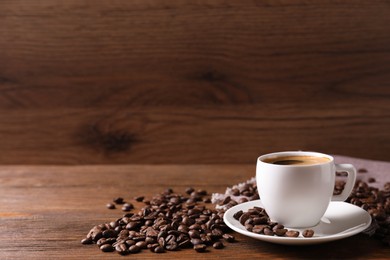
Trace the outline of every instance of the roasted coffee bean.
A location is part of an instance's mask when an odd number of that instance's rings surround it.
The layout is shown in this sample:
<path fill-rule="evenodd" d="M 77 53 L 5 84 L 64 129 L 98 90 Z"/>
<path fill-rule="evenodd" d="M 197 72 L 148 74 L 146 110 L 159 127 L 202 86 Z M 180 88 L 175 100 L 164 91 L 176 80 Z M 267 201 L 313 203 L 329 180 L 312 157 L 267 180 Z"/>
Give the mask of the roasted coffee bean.
<path fill-rule="evenodd" d="M 92 238 L 90 237 L 86 237 L 88 238 L 85 238 L 81 240 L 81 244 L 85 244 L 84 245 L 88 244 L 92 244 L 93 242 Z"/>
<path fill-rule="evenodd" d="M 187 248 L 192 246 L 192 244 L 190 240 L 191 239 L 187 239 L 179 243 L 179 247 L 182 248 Z"/>
<path fill-rule="evenodd" d="M 116 197 L 118 198 L 114 198 L 113 201 L 114 203 L 119 204 L 123 204 L 124 203 L 124 199 L 121 197 Z"/>
<path fill-rule="evenodd" d="M 106 229 L 108 230 L 103 231 L 103 234 L 102 232 L 103 237 L 108 238 L 112 238 L 117 236 L 117 232 L 115 230 L 111 229 Z"/>
<path fill-rule="evenodd" d="M 168 241 L 165 247 L 167 250 L 172 251 L 177 250 L 178 248 L 178 244 L 174 241 L 170 241 L 169 243 Z"/>
<path fill-rule="evenodd" d="M 113 246 L 110 244 L 102 244 L 104 245 L 100 246 L 100 250 L 104 252 L 113 252 L 114 250 Z"/>
<path fill-rule="evenodd" d="M 194 245 L 194 250 L 197 252 L 205 252 L 207 247 L 205 244 L 196 244 L 198 245 Z"/>
<path fill-rule="evenodd" d="M 164 247 L 160 246 L 158 246 L 154 248 L 153 252 L 156 253 L 164 253 L 165 251 Z"/>
<path fill-rule="evenodd" d="M 200 238 L 200 235 L 198 231 L 196 230 L 190 230 L 188 233 L 188 234 L 190 237 L 191 238 Z"/>
<path fill-rule="evenodd" d="M 116 208 L 115 204 L 111 203 L 107 203 L 106 206 L 108 209 L 115 209 Z"/>
<path fill-rule="evenodd" d="M 201 244 L 204 242 L 200 239 L 198 238 L 194 238 L 190 240 L 193 245 L 196 245 Z"/>
<path fill-rule="evenodd" d="M 222 242 L 218 241 L 213 244 L 213 248 L 217 249 L 221 249 L 225 246 L 224 245 Z"/>
<path fill-rule="evenodd" d="M 125 244 L 129 247 L 136 244 L 137 243 L 133 240 L 131 239 L 129 239 L 125 241 Z"/>
<path fill-rule="evenodd" d="M 243 213 L 243 212 L 241 209 L 239 212 L 238 210 L 235 214 L 234 212 L 233 218 L 237 220 L 239 220 L 241 216 Z"/>
<path fill-rule="evenodd" d="M 148 244 L 147 247 L 149 249 L 153 252 L 154 252 L 154 249 L 160 245 L 158 243 L 154 243 L 152 244 Z"/>
<path fill-rule="evenodd" d="M 134 208 L 133 204 L 129 203 L 125 203 L 124 205 L 123 203 L 122 210 L 123 211 L 129 211 L 133 209 Z"/>
<path fill-rule="evenodd" d="M 363 168 L 359 168 L 361 169 L 358 169 L 358 173 L 367 173 L 368 172 L 367 169 Z"/>
<path fill-rule="evenodd" d="M 147 242 L 143 241 L 137 241 L 135 245 L 142 249 L 148 248 L 147 247 Z"/>
<path fill-rule="evenodd" d="M 298 237 L 299 236 L 299 232 L 298 231 L 290 230 L 286 232 L 285 235 L 285 236 L 290 237 Z"/>
<path fill-rule="evenodd" d="M 107 241 L 106 240 L 108 239 L 104 238 L 100 238 L 96 243 L 98 247 L 99 245 L 99 247 L 105 244 L 107 244 Z"/>
<path fill-rule="evenodd" d="M 136 201 L 141 202 L 144 200 L 144 196 L 138 196 L 134 198 Z"/>
<path fill-rule="evenodd" d="M 371 177 L 369 178 L 368 179 L 368 183 L 372 183 L 376 182 L 376 179 L 372 177 Z"/>
<path fill-rule="evenodd" d="M 124 255 L 128 254 L 129 252 L 126 245 L 122 243 L 117 245 L 116 244 L 115 249 L 119 254 Z"/>
<path fill-rule="evenodd" d="M 137 253 L 141 251 L 141 248 L 140 247 L 136 245 L 131 245 L 133 246 L 130 246 L 128 250 L 130 251 L 128 252 L 135 254 L 133 253 Z"/>
<path fill-rule="evenodd" d="M 274 232 L 269 228 L 264 228 L 263 232 L 265 235 L 272 236 L 274 235 Z"/>
<path fill-rule="evenodd" d="M 245 225 L 245 222 L 250 218 L 250 214 L 251 213 L 247 212 L 243 214 L 242 214 L 239 219 L 239 222 L 243 225 Z"/>
<path fill-rule="evenodd" d="M 306 229 L 308 230 L 304 230 L 302 234 L 303 236 L 309 238 L 309 237 L 313 237 L 314 233 L 314 231 L 310 229 Z"/>
<path fill-rule="evenodd" d="M 235 241 L 235 237 L 232 235 L 228 234 L 225 233 L 225 235 L 224 233 L 222 237 L 228 242 L 231 243 Z"/>

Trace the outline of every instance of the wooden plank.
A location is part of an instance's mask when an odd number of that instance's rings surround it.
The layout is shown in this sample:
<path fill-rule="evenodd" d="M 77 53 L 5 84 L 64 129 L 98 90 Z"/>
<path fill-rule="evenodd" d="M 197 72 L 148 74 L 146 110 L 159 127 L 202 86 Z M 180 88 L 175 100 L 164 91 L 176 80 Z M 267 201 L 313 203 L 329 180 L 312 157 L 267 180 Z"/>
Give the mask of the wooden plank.
<path fill-rule="evenodd" d="M 155 166 L 142 165 L 138 166 L 46 166 L 0 167 L 0 176 L 0 259 L 109 259 L 124 258 L 115 253 L 102 253 L 95 245 L 83 246 L 79 242 L 94 225 L 115 220 L 123 214 L 118 209 L 112 211 L 105 208 L 105 204 L 117 196 L 122 196 L 129 201 L 135 196 L 143 195 L 150 197 L 170 187 L 181 194 L 187 186 L 206 189 L 210 192 L 223 192 L 227 186 L 246 180 L 254 175 L 254 165 L 193 165 L 179 166 L 175 165 Z M 275 258 L 279 259 L 296 258 L 360 258 L 371 259 L 388 257 L 390 249 L 384 247 L 376 240 L 363 235 L 359 235 L 335 242 L 307 247 L 288 247 L 266 243 L 236 235 L 238 243 L 226 244 L 225 249 L 218 251 L 211 249 L 209 253 L 200 255 L 192 250 L 183 250 L 159 255 L 158 259 L 187 258 L 227 258 L 232 259 Z M 136 256 L 146 259 L 157 257 L 147 250 Z M 135 203 L 138 209 L 142 204 Z"/>
<path fill-rule="evenodd" d="M 315 150 L 335 154 L 342 154 L 365 158 L 378 158 L 389 161 L 390 140 L 388 131 L 382 131 L 390 125 L 390 111 L 387 103 L 379 102 L 370 106 L 356 107 L 352 110 L 345 106 L 349 105 L 342 103 L 330 107 L 325 104 L 314 108 L 310 106 L 295 107 L 278 105 L 270 106 L 234 106 L 217 109 L 211 108 L 181 108 L 171 107 L 149 108 L 140 107 L 124 109 L 117 111 L 108 110 L 70 109 L 62 110 L 4 111 L 0 121 L 0 149 L 2 153 L 1 162 L 11 164 L 32 164 L 37 161 L 47 164 L 65 163 L 69 164 L 136 163 L 191 163 L 195 162 L 210 163 L 234 162 L 239 163 L 253 163 L 260 154 L 284 150 Z M 303 108 L 306 114 L 299 113 Z"/>
<path fill-rule="evenodd" d="M 135 0 L 97 1 L 3 0 L 0 4 L 0 164 L 178 163 L 252 163 L 260 153 L 290 149 L 305 149 L 385 160 L 389 160 L 390 60 L 390 15 L 387 1 L 318 1 L 311 3 L 302 0 L 288 1 L 244 1 L 202 0 L 189 2 L 175 0 L 167 2 Z"/>

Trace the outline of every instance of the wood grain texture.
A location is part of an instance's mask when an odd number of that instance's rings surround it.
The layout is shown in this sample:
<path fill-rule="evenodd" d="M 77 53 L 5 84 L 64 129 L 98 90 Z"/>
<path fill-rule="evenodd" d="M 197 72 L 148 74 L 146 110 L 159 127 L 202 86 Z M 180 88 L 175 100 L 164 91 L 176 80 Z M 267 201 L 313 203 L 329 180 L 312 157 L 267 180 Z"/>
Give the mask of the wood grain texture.
<path fill-rule="evenodd" d="M 259 154 L 274 151 L 293 149 L 304 149 L 390 161 L 390 8 L 388 1 L 268 1 L 182 1 L 132 0 L 100 1 L 2 0 L 0 7 L 0 163 L 9 164 L 182 163 L 252 163 Z"/>
<path fill-rule="evenodd" d="M 122 216 L 121 210 L 107 210 L 104 205 L 114 197 L 123 196 L 127 201 L 136 196 L 143 195 L 150 197 L 170 187 L 180 193 L 184 193 L 184 189 L 189 186 L 206 189 L 210 192 L 224 192 L 226 187 L 252 177 L 254 173 L 254 165 L 180 165 L 153 166 L 149 165 L 129 166 L 117 166 L 1 166 L 0 171 L 0 259 L 124 259 L 116 253 L 102 253 L 95 245 L 83 246 L 80 241 L 94 225 L 112 221 Z M 390 249 L 383 246 L 377 241 L 364 235 L 358 235 L 334 242 L 312 246 L 298 247 L 275 245 L 248 238 L 235 233 L 238 243 L 226 244 L 225 249 L 217 251 L 211 248 L 209 253 L 200 254 L 192 250 L 184 250 L 158 255 L 158 259 L 192 259 L 255 259 L 259 258 L 270 259 L 311 258 L 340 259 L 344 258 L 351 259 L 362 258 L 367 259 L 386 258 L 390 253 Z M 156 255 L 146 250 L 137 255 L 137 258 L 156 259 Z M 143 204 L 133 202 L 139 208 Z M 133 254 L 124 258 L 135 258 Z"/>

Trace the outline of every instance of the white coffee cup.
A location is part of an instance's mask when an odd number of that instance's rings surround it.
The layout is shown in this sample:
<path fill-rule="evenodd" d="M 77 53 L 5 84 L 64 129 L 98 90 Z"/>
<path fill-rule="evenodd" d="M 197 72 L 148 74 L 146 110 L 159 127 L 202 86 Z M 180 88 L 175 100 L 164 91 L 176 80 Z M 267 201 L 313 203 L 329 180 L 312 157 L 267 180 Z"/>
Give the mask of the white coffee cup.
<path fill-rule="evenodd" d="M 256 178 L 260 198 L 265 209 L 272 221 L 280 223 L 287 227 L 293 227 L 297 228 L 310 227 L 317 225 L 327 209 L 330 201 L 343 201 L 347 199 L 351 192 L 356 179 L 356 171 L 352 164 L 335 164 L 332 156 L 315 152 L 291 151 L 283 152 L 273 153 L 260 156 L 257 161 Z M 305 156 L 327 158 L 325 162 L 302 165 L 282 165 L 270 163 L 275 158 L 282 158 L 288 156 Z M 340 195 L 333 195 L 335 181 L 336 171 L 348 173 L 347 180 L 344 189 Z"/>

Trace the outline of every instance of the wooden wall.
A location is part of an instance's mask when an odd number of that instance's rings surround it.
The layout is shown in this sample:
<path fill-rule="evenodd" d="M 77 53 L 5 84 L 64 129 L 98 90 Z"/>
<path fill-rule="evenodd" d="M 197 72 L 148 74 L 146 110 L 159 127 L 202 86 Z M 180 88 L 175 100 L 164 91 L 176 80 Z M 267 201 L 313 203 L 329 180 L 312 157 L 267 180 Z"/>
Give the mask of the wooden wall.
<path fill-rule="evenodd" d="M 0 164 L 88 164 L 133 163 L 254 163 L 258 155 L 269 152 L 293 149 L 311 150 L 384 160 L 390 160 L 390 1 L 367 1 L 245 0 L 236 1 L 212 0 L 186 1 L 182 0 L 32 0 L 0 0 Z"/>

